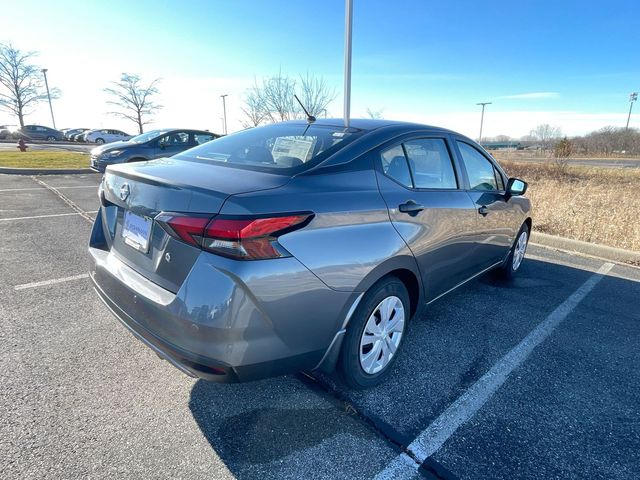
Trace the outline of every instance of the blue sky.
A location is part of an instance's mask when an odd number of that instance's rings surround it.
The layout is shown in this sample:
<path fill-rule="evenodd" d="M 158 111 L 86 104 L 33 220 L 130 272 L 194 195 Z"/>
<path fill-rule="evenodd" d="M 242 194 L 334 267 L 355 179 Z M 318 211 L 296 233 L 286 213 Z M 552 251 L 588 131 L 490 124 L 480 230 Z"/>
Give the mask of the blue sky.
<path fill-rule="evenodd" d="M 367 108 L 382 110 L 385 117 L 437 124 L 477 137 L 480 101 L 492 101 L 485 118 L 485 135 L 522 135 L 541 122 L 560 126 L 566 134 L 578 134 L 608 125 L 625 125 L 629 92 L 640 90 L 640 19 L 636 1 L 454 1 L 450 2 L 354 0 L 352 113 L 364 117 Z M 181 125 L 220 130 L 222 110 L 219 94 L 228 93 L 229 130 L 240 129 L 242 96 L 253 80 L 279 71 L 294 75 L 307 72 L 322 77 L 336 89 L 337 97 L 329 108 L 330 114 L 341 117 L 344 28 L 344 4 L 342 0 L 306 1 L 144 1 L 40 2 L 23 0 L 3 4 L 0 22 L 0 41 L 9 42 L 22 49 L 40 51 L 38 62 L 49 69 L 49 82 L 63 91 L 54 104 L 58 127 L 111 125 L 133 131 L 131 126 L 105 114 L 109 109 L 102 89 L 122 72 L 138 73 L 147 79 L 162 78 L 160 103 L 166 105 L 155 121 L 158 126 Z M 45 104 L 27 119 L 34 123 L 50 124 Z M 15 123 L 8 115 L 0 112 L 0 123 Z M 632 119 L 632 124 L 640 128 L 640 115 Z"/>

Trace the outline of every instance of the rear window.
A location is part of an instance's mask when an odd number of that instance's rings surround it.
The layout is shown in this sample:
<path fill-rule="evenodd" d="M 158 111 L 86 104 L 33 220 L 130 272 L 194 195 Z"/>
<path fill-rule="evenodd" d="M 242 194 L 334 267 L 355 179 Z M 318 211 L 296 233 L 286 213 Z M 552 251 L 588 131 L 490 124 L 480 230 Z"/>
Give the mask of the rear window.
<path fill-rule="evenodd" d="M 345 146 L 362 133 L 356 129 L 321 125 L 287 124 L 280 124 L 249 129 L 211 141 L 186 151 L 173 158 L 209 162 L 234 167 L 265 171 L 274 171 L 285 173 L 301 171 L 319 163 Z"/>

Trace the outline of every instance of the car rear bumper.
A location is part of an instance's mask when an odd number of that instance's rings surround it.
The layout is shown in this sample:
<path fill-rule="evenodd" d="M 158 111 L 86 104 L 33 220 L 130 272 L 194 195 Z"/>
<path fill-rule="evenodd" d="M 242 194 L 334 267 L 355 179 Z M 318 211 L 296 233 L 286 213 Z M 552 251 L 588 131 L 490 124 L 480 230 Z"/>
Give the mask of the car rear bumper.
<path fill-rule="evenodd" d="M 358 294 L 354 292 L 338 292 L 328 288 L 294 258 L 279 259 L 278 269 L 271 271 L 255 262 L 241 262 L 240 271 L 230 272 L 230 263 L 240 263 L 205 253 L 201 254 L 179 291 L 175 294 L 151 282 L 120 260 L 115 253 L 90 246 L 92 260 L 91 279 L 100 298 L 127 329 L 159 355 L 190 376 L 221 382 L 246 381 L 311 369 L 320 365 L 334 339 L 343 326 L 344 319 Z"/>

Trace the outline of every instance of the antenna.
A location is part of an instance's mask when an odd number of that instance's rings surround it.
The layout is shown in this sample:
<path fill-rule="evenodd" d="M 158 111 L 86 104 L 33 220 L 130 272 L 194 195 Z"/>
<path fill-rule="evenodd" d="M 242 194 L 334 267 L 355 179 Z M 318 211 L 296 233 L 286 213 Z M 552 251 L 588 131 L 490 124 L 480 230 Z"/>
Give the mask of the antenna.
<path fill-rule="evenodd" d="M 309 123 L 312 123 L 316 121 L 316 117 L 313 116 L 309 114 L 309 113 L 300 100 L 297 96 L 298 95 L 294 94 L 294 97 L 299 104 L 306 115 L 308 124 Z"/>

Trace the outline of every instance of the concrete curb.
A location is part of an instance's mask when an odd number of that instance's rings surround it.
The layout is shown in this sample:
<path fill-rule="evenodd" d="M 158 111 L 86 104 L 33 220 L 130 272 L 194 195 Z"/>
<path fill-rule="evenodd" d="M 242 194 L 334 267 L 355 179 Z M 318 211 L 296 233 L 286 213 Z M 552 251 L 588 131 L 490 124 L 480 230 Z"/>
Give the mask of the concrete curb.
<path fill-rule="evenodd" d="M 98 173 L 93 170 L 89 168 L 83 169 L 38 169 L 18 168 L 14 168 L 0 167 L 0 174 L 27 175 L 44 175 L 67 174 L 77 174 Z"/>
<path fill-rule="evenodd" d="M 531 235 L 531 243 L 563 250 L 570 252 L 574 252 L 622 263 L 628 263 L 640 265 L 640 252 L 633 251 L 601 245 L 547 234 L 533 231 Z"/>

